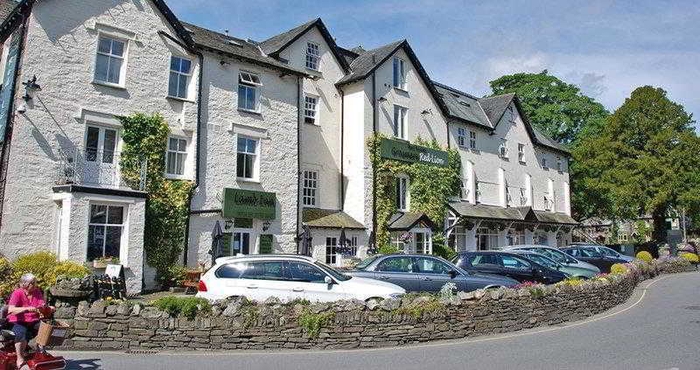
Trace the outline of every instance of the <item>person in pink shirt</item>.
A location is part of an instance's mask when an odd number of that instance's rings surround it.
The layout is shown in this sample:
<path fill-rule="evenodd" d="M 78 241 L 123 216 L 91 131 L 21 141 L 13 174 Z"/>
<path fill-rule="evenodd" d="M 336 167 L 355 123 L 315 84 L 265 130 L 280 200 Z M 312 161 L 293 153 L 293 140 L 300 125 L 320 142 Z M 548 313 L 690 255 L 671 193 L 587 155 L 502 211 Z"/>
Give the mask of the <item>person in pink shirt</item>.
<path fill-rule="evenodd" d="M 36 278 L 32 273 L 28 273 L 21 276 L 19 287 L 11 295 L 8 304 L 8 314 L 7 321 L 13 324 L 12 330 L 15 335 L 15 345 L 17 357 L 17 369 L 21 369 L 25 364 L 26 347 L 29 340 L 35 337 L 38 331 L 41 317 L 39 308 L 46 306 L 43 295 L 36 283 Z M 44 349 L 39 348 L 40 351 Z"/>

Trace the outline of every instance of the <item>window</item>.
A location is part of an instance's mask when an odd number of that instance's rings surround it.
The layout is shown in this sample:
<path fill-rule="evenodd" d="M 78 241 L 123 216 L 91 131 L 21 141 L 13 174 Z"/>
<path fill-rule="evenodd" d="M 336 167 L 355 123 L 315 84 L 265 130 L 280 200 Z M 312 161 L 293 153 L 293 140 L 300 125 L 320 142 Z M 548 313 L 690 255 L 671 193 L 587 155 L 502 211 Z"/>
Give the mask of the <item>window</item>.
<path fill-rule="evenodd" d="M 406 176 L 401 176 L 396 178 L 396 206 L 399 211 L 408 211 L 409 205 L 408 203 L 409 199 L 409 192 L 408 188 L 409 184 L 409 180 Z"/>
<path fill-rule="evenodd" d="M 423 258 L 416 258 L 416 263 L 419 273 L 435 274 L 446 275 L 453 269 L 451 267 L 440 261 L 432 258 L 421 257 Z"/>
<path fill-rule="evenodd" d="M 239 254 L 247 255 L 250 254 L 250 232 L 234 232 L 232 241 L 233 243 L 233 248 L 234 255 Z"/>
<path fill-rule="evenodd" d="M 327 275 L 317 267 L 303 262 L 299 262 L 289 261 L 288 265 L 292 281 L 316 283 L 325 283 L 325 278 Z"/>
<path fill-rule="evenodd" d="M 393 125 L 394 136 L 401 139 L 407 139 L 407 108 L 396 105 L 394 107 L 394 127 Z"/>
<path fill-rule="evenodd" d="M 88 234 L 87 253 L 87 259 L 90 261 L 103 257 L 120 257 L 121 239 L 124 226 L 124 206 L 120 206 L 97 204 L 91 204 Z"/>
<path fill-rule="evenodd" d="M 557 170 L 558 172 L 562 172 L 563 170 L 563 166 L 561 157 L 557 157 Z"/>
<path fill-rule="evenodd" d="M 469 199 L 469 186 L 468 188 L 469 179 L 462 179 L 461 183 L 460 192 L 460 199 L 467 200 L 465 199 Z"/>
<path fill-rule="evenodd" d="M 395 257 L 391 258 L 388 258 L 378 264 L 376 270 L 383 272 L 395 272 L 408 273 L 413 272 L 413 261 L 411 257 Z"/>
<path fill-rule="evenodd" d="M 507 140 L 503 139 L 502 138 L 502 142 L 500 145 L 498 149 L 498 153 L 501 158 L 506 159 L 508 158 L 508 153 Z"/>
<path fill-rule="evenodd" d="M 406 73 L 406 64 L 404 60 L 400 58 L 396 57 L 393 61 L 393 86 L 403 90 L 407 90 Z"/>
<path fill-rule="evenodd" d="M 466 145 L 466 129 L 461 127 L 460 126 L 457 130 L 457 140 L 458 146 L 463 147 Z"/>
<path fill-rule="evenodd" d="M 317 109 L 318 97 L 312 96 L 305 96 L 304 113 L 304 123 L 314 124 L 318 123 L 317 122 L 317 116 L 318 112 Z"/>
<path fill-rule="evenodd" d="M 501 266 L 501 261 L 500 256 L 496 254 L 479 254 L 471 256 L 469 261 L 470 265 L 474 267 L 482 265 L 490 265 Z"/>
<path fill-rule="evenodd" d="M 180 176 L 184 175 L 185 169 L 185 164 L 187 156 L 187 141 L 184 139 L 170 137 L 168 143 L 166 162 L 166 174 L 171 175 L 176 175 Z"/>
<path fill-rule="evenodd" d="M 306 67 L 313 70 L 318 70 L 319 68 L 320 53 L 319 52 L 319 45 L 315 43 L 309 42 L 307 43 L 306 60 Z"/>
<path fill-rule="evenodd" d="M 122 84 L 122 70 L 125 62 L 124 57 L 126 44 L 122 41 L 100 35 L 98 42 L 98 47 L 95 66 L 95 73 L 94 77 L 95 81 L 118 85 Z"/>
<path fill-rule="evenodd" d="M 508 115 L 508 119 L 509 123 L 513 124 L 513 126 L 516 122 L 515 121 L 515 115 L 514 110 L 512 104 L 508 109 L 509 114 Z"/>
<path fill-rule="evenodd" d="M 523 244 L 525 243 L 525 239 L 524 230 L 518 230 L 514 228 L 511 228 L 506 231 L 506 245 L 516 245 Z"/>
<path fill-rule="evenodd" d="M 545 158 L 543 155 L 542 160 L 542 168 L 546 170 L 548 169 L 547 164 L 546 156 Z"/>
<path fill-rule="evenodd" d="M 168 96 L 184 99 L 188 98 L 188 83 L 191 73 L 191 60 L 173 56 L 171 58 L 168 92 Z"/>
<path fill-rule="evenodd" d="M 337 256 L 337 239 L 334 237 L 327 237 L 326 240 L 326 253 L 325 262 L 328 264 L 336 264 Z"/>
<path fill-rule="evenodd" d="M 259 98 L 258 87 L 262 85 L 258 75 L 249 72 L 241 71 L 239 74 L 238 101 L 238 108 L 244 110 L 257 112 L 258 108 L 258 102 Z"/>
<path fill-rule="evenodd" d="M 304 206 L 309 206 L 314 207 L 317 203 L 318 175 L 318 171 L 303 171 L 303 189 L 302 200 Z"/>
<path fill-rule="evenodd" d="M 471 131 L 469 132 L 470 136 L 470 149 L 475 150 L 476 150 L 477 135 L 475 131 Z"/>
<path fill-rule="evenodd" d="M 239 137 L 237 143 L 237 177 L 247 179 L 257 179 L 258 154 L 258 141 L 254 139 L 243 137 Z"/>
<path fill-rule="evenodd" d="M 525 152 L 524 154 L 525 145 L 521 143 L 519 143 L 518 146 L 518 158 L 519 162 L 524 163 L 525 161 Z"/>
<path fill-rule="evenodd" d="M 349 252 L 351 256 L 357 256 L 358 244 L 358 237 L 356 236 L 352 236 L 349 240 L 348 244 L 349 250 L 350 248 Z"/>
<path fill-rule="evenodd" d="M 86 161 L 91 162 L 114 163 L 118 140 L 117 130 L 94 126 L 87 126 L 85 150 L 85 157 Z"/>
<path fill-rule="evenodd" d="M 477 180 L 476 179 L 474 183 L 475 189 L 475 203 L 477 204 L 481 202 L 481 192 L 479 188 L 479 181 Z"/>
<path fill-rule="evenodd" d="M 530 269 L 530 264 L 526 261 L 516 257 L 505 254 L 501 255 L 501 259 L 503 266 L 507 269 L 513 269 L 526 271 L 526 270 Z"/>
<path fill-rule="evenodd" d="M 477 250 L 495 250 L 499 249 L 499 235 L 498 230 L 494 229 L 478 227 L 476 234 L 477 244 Z"/>
<path fill-rule="evenodd" d="M 287 280 L 284 271 L 284 262 L 280 261 L 271 261 L 267 262 L 255 262 L 239 263 L 236 269 L 240 271 L 239 278 L 243 279 L 262 280 Z"/>

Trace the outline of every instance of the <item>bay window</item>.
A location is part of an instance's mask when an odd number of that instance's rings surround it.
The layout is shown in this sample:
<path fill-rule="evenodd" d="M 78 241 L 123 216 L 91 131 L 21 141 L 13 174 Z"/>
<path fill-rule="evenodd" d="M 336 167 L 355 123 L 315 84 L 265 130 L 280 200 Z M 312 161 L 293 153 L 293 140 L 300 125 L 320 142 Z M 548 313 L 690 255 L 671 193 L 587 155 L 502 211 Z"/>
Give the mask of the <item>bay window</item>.
<path fill-rule="evenodd" d="M 119 259 L 122 245 L 121 241 L 124 230 L 125 212 L 125 207 L 118 205 L 96 204 L 90 204 L 90 215 L 88 229 L 87 256 L 87 261 L 92 261 L 99 258 L 108 257 L 115 257 Z"/>

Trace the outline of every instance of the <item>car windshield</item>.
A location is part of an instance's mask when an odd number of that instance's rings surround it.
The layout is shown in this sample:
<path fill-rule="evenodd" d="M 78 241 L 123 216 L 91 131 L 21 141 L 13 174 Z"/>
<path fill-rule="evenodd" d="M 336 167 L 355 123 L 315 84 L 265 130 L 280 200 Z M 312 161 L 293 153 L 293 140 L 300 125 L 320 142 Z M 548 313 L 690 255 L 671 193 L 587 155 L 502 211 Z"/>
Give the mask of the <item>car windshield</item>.
<path fill-rule="evenodd" d="M 366 258 L 359 263 L 355 266 L 356 269 L 361 270 L 365 269 L 367 267 L 379 257 L 379 255 L 375 255 Z"/>
<path fill-rule="evenodd" d="M 617 257 L 620 255 L 615 251 L 607 247 L 600 246 L 599 249 L 602 253 L 604 255 L 615 257 Z"/>
<path fill-rule="evenodd" d="M 318 261 L 315 261 L 314 263 L 332 276 L 337 280 L 342 281 L 346 281 L 350 279 L 351 277 L 340 272 L 334 269 L 334 268 L 323 263 Z"/>
<path fill-rule="evenodd" d="M 543 255 L 559 263 L 575 263 L 571 257 L 567 257 L 565 253 L 560 251 L 543 248 L 534 248 L 529 250 Z"/>
<path fill-rule="evenodd" d="M 542 265 L 551 269 L 557 270 L 560 266 L 560 264 L 547 257 L 537 253 L 528 253 L 530 254 L 526 254 L 526 257 Z"/>

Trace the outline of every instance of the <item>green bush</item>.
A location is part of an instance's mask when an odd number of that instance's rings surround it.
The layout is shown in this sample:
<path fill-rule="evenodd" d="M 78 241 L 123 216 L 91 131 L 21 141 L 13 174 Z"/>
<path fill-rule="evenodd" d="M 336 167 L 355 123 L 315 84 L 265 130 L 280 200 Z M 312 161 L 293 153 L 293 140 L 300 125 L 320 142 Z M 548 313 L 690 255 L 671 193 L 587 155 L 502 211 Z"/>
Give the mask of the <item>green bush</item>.
<path fill-rule="evenodd" d="M 187 269 L 185 267 L 177 265 L 173 265 L 164 273 L 159 277 L 164 287 L 177 286 L 182 286 L 186 278 Z"/>
<path fill-rule="evenodd" d="M 621 275 L 626 273 L 629 271 L 628 267 L 623 264 L 617 263 L 611 266 L 610 274 L 613 275 Z"/>
<path fill-rule="evenodd" d="M 680 254 L 680 257 L 686 260 L 691 263 L 696 264 L 700 262 L 700 259 L 697 254 L 685 252 Z"/>
<path fill-rule="evenodd" d="M 167 312 L 172 316 L 177 316 L 181 315 L 186 317 L 189 319 L 193 319 L 199 313 L 206 313 L 210 312 L 211 308 L 209 301 L 203 298 L 193 297 L 180 297 L 171 296 L 159 298 L 152 303 L 152 305 L 163 311 Z"/>
<path fill-rule="evenodd" d="M 652 255 L 647 251 L 639 251 L 641 252 L 637 253 L 636 258 L 648 263 L 650 263 L 653 259 Z"/>
<path fill-rule="evenodd" d="M 305 330 L 307 334 L 310 338 L 314 338 L 318 337 L 321 328 L 329 324 L 333 320 L 335 316 L 335 312 L 324 312 L 315 314 L 306 308 L 299 317 L 298 321 L 299 325 Z"/>
<path fill-rule="evenodd" d="M 3 258 L 0 258 L 0 296 L 8 296 L 16 287 L 22 275 L 26 273 L 31 273 L 35 275 L 37 279 L 37 284 L 40 289 L 45 290 L 55 284 L 58 277 L 63 276 L 69 278 L 81 278 L 90 274 L 90 270 L 84 266 L 70 261 L 59 262 L 54 254 L 49 252 L 39 252 L 22 256 L 12 263 Z"/>

